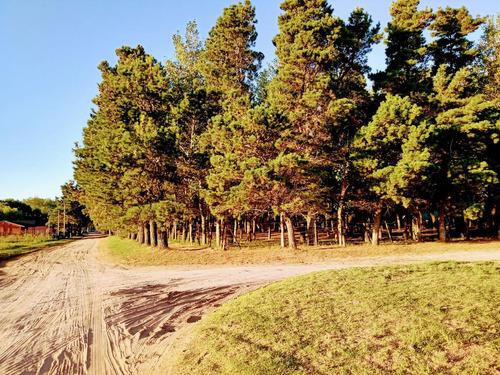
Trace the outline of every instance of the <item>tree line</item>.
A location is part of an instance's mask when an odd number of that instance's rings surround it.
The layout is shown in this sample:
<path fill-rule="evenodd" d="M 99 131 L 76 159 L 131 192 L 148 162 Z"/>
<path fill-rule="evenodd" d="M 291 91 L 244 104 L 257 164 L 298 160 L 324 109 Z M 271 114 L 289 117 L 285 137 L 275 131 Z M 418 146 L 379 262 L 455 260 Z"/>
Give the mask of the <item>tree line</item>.
<path fill-rule="evenodd" d="M 90 219 L 83 212 L 85 208 L 79 203 L 78 196 L 80 190 L 72 182 L 61 186 L 62 196 L 54 199 L 35 197 L 19 200 L 10 199 L 0 200 L 0 221 L 4 220 L 24 224 L 35 226 L 47 226 L 50 231 L 46 233 L 68 236 L 77 235 L 81 235 L 83 231 L 92 226 Z"/>
<path fill-rule="evenodd" d="M 442 241 L 446 241 L 451 226 L 468 236 L 469 223 L 475 222 L 485 235 L 500 234 L 499 146 L 500 114 L 500 18 L 472 16 L 466 8 L 419 9 L 419 0 L 396 0 L 390 7 L 391 19 L 383 31 L 362 8 L 356 8 L 346 20 L 336 17 L 326 0 L 284 0 L 278 20 L 279 32 L 273 40 L 277 59 L 262 70 L 263 54 L 254 49 L 257 37 L 255 10 L 249 0 L 225 8 L 204 42 L 200 39 L 195 21 L 188 23 L 185 35 L 174 34 L 175 58 L 162 64 L 139 46 L 117 48 L 118 62 L 113 66 L 104 61 L 99 67 L 102 79 L 90 118 L 83 132 L 83 144 L 75 146 L 75 177 L 79 200 L 98 229 L 121 233 L 157 247 L 166 248 L 171 237 L 208 244 L 215 232 L 215 245 L 224 248 L 243 233 L 251 240 L 257 228 L 280 229 L 282 246 L 297 247 L 295 231 L 300 224 L 307 244 L 318 244 L 318 224 L 332 231 L 339 244 L 345 245 L 346 235 L 357 227 L 374 245 L 379 243 L 383 223 L 394 217 L 406 235 L 422 240 L 424 214 L 430 215 Z M 386 69 L 373 73 L 367 61 L 373 46 L 382 41 L 386 44 Z M 483 35 L 478 43 L 472 42 L 470 34 L 482 27 Z"/>

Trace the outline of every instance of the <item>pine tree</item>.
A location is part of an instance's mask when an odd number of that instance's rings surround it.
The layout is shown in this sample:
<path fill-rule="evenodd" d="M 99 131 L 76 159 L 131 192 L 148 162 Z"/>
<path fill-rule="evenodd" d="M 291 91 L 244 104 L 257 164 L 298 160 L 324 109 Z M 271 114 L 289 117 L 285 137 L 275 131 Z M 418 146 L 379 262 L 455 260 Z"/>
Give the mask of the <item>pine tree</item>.
<path fill-rule="evenodd" d="M 483 81 L 482 88 L 487 99 L 491 101 L 495 107 L 494 113 L 500 112 L 500 14 L 496 18 L 492 16 L 488 18 L 485 24 L 484 32 L 479 45 L 480 53 L 480 61 Z M 496 221 L 496 229 L 490 228 L 491 234 L 495 233 L 500 239 L 500 184 L 495 184 L 489 187 L 487 194 L 488 196 L 486 205 L 487 215 L 494 212 L 494 221 Z M 492 136 L 487 144 L 487 153 L 486 158 L 488 163 L 498 176 L 500 176 L 500 144 L 499 139 Z"/>
<path fill-rule="evenodd" d="M 100 95 L 93 100 L 98 108 L 97 112 L 92 114 L 84 133 L 83 147 L 75 150 L 77 156 L 75 177 L 82 188 L 84 202 L 98 209 L 89 211 L 97 225 L 105 226 L 109 229 L 123 228 L 123 222 L 120 218 L 125 216 L 127 210 L 136 207 L 143 208 L 148 215 L 136 215 L 137 226 L 146 226 L 145 218 L 154 221 L 150 205 L 163 199 L 165 192 L 165 181 L 171 181 L 176 170 L 171 158 L 175 155 L 175 133 L 167 126 L 165 105 L 168 95 L 168 84 L 162 66 L 146 53 L 142 47 L 137 48 L 123 47 L 117 50 L 118 64 L 112 68 L 105 61 L 99 66 L 104 79 L 99 86 Z"/>
<path fill-rule="evenodd" d="M 369 124 L 361 128 L 354 145 L 357 151 L 356 160 L 356 165 L 369 189 L 376 195 L 377 202 L 372 233 L 372 243 L 377 246 L 379 242 L 379 232 L 382 214 L 383 204 L 389 200 L 409 206 L 414 199 L 418 197 L 418 186 L 425 177 L 425 172 L 429 166 L 429 151 L 425 146 L 425 142 L 432 132 L 433 128 L 424 121 L 421 121 L 422 109 L 411 101 L 409 97 L 394 96 L 389 93 Z"/>
<path fill-rule="evenodd" d="M 336 124 L 332 129 L 331 140 L 324 149 L 331 155 L 331 167 L 327 169 L 325 184 L 328 188 L 328 196 L 324 199 L 328 202 L 332 195 L 336 197 L 337 215 L 337 233 L 339 245 L 345 245 L 344 230 L 344 209 L 347 200 L 349 188 L 352 184 L 353 174 L 350 157 L 353 138 L 360 127 L 367 122 L 371 115 L 374 98 L 368 91 L 365 78 L 371 71 L 367 59 L 368 53 L 372 50 L 372 46 L 380 41 L 382 37 L 379 23 L 372 28 L 372 18 L 361 8 L 356 8 L 351 14 L 347 23 L 341 22 L 342 27 L 338 38 L 335 43 L 338 53 L 337 58 L 333 61 L 331 89 L 342 105 L 338 106 L 339 114 Z"/>
<path fill-rule="evenodd" d="M 170 120 L 176 129 L 177 135 L 177 147 L 179 154 L 176 162 L 178 181 L 176 201 L 184 206 L 182 213 L 178 210 L 172 210 L 183 223 L 193 220 L 193 217 L 199 217 L 201 222 L 201 243 L 207 244 L 207 222 L 208 210 L 206 204 L 200 195 L 202 190 L 206 188 L 206 178 L 209 165 L 209 155 L 202 150 L 201 137 L 206 130 L 207 124 L 214 111 L 215 106 L 208 97 L 203 76 L 199 68 L 202 63 L 203 45 L 199 37 L 196 22 L 191 22 L 187 25 L 184 38 L 177 34 L 173 38 L 176 57 L 175 61 L 167 61 L 166 66 L 167 75 L 172 82 L 172 99 Z"/>
<path fill-rule="evenodd" d="M 431 139 L 433 168 L 435 172 L 431 176 L 431 182 L 434 192 L 433 201 L 439 205 L 440 213 L 440 240 L 445 242 L 444 213 L 445 206 L 454 206 L 469 219 L 477 219 L 481 211 L 477 208 L 482 205 L 487 187 L 498 183 L 498 177 L 494 166 L 488 158 L 489 150 L 495 147 L 499 136 L 498 112 L 495 108 L 495 102 L 487 100 L 484 94 L 478 93 L 473 89 L 477 84 L 477 79 L 466 66 L 454 74 L 447 74 L 447 65 L 442 65 L 438 70 L 434 80 L 434 94 L 431 99 L 435 112 L 436 131 Z"/>
<path fill-rule="evenodd" d="M 260 143 L 257 139 L 259 132 L 249 113 L 252 101 L 251 82 L 260 66 L 263 55 L 253 50 L 257 36 L 255 28 L 255 10 L 250 1 L 246 0 L 244 4 L 239 3 L 224 9 L 223 14 L 209 33 L 204 52 L 202 69 L 209 95 L 217 98 L 221 112 L 213 117 L 204 136 L 207 149 L 211 154 L 210 161 L 211 166 L 207 180 L 208 187 L 203 194 L 213 213 L 222 224 L 222 248 L 225 249 L 227 232 L 230 218 L 239 216 L 252 210 L 240 185 L 249 168 L 255 168 L 256 152 Z"/>
<path fill-rule="evenodd" d="M 279 136 L 275 143 L 275 155 L 269 164 L 272 178 L 272 191 L 279 192 L 272 203 L 275 213 L 283 217 L 287 227 L 290 248 L 296 248 L 293 225 L 291 220 L 294 215 L 314 215 L 318 210 L 320 179 L 319 174 L 314 172 L 318 170 L 326 159 L 323 154 L 323 145 L 330 140 L 331 127 L 344 107 L 335 105 L 336 99 L 331 90 L 331 77 L 332 63 L 339 55 L 335 44 L 342 26 L 340 21 L 332 16 L 332 10 L 326 1 L 317 0 L 305 2 L 296 0 L 286 0 L 280 6 L 284 12 L 278 19 L 280 32 L 274 39 L 278 61 L 278 70 L 270 89 L 269 96 L 274 128 L 279 130 Z"/>
<path fill-rule="evenodd" d="M 421 93 L 428 91 L 428 81 L 426 77 L 426 43 L 423 31 L 429 26 L 433 18 L 432 10 L 427 8 L 423 10 L 418 10 L 419 0 L 397 0 L 392 3 L 390 10 L 391 20 L 385 30 L 387 34 L 386 42 L 386 71 L 373 74 L 372 78 L 375 82 L 374 89 L 402 96 L 420 97 Z"/>
<path fill-rule="evenodd" d="M 434 75 L 442 64 L 446 65 L 447 69 L 447 73 L 456 73 L 463 67 L 468 66 L 472 63 L 478 54 L 478 50 L 473 47 L 473 42 L 466 38 L 469 34 L 477 30 L 485 20 L 486 18 L 472 17 L 465 7 L 454 9 L 447 6 L 445 9 L 439 8 L 435 14 L 433 22 L 430 24 L 431 36 L 437 38 L 429 45 L 429 52 L 432 56 L 434 65 L 433 70 Z"/>

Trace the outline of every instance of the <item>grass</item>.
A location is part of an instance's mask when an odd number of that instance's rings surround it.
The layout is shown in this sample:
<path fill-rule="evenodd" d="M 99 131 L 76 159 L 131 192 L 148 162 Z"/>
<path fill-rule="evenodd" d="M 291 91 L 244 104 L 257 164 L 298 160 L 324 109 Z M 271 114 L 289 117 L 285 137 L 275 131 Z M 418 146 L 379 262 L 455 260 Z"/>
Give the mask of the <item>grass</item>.
<path fill-rule="evenodd" d="M 0 260 L 3 260 L 40 250 L 46 248 L 66 243 L 72 240 L 67 239 L 61 240 L 55 240 L 46 235 L 37 235 L 27 234 L 25 235 L 0 237 Z"/>
<path fill-rule="evenodd" d="M 293 252 L 286 248 L 282 248 L 277 244 L 266 242 L 247 243 L 240 247 L 232 247 L 227 251 L 195 246 L 188 246 L 177 243 L 171 243 L 171 249 L 163 250 L 140 244 L 134 241 L 113 236 L 103 240 L 101 253 L 106 260 L 130 266 L 171 265 L 225 265 L 248 264 L 279 263 L 295 264 L 387 255 L 438 253 L 457 251 L 479 251 L 498 250 L 500 246 L 500 241 L 459 241 L 446 243 L 432 242 L 385 245 L 374 247 L 370 245 L 361 245 L 342 247 L 337 246 L 305 247 Z"/>
<path fill-rule="evenodd" d="M 184 351 L 176 361 L 173 373 L 194 375 L 227 374 L 433 374 L 499 374 L 500 367 L 500 263 L 496 262 L 468 264 L 464 263 L 446 262 L 404 266 L 349 269 L 338 271 L 324 271 L 285 280 L 241 297 L 228 303 L 202 321 L 193 333 Z"/>

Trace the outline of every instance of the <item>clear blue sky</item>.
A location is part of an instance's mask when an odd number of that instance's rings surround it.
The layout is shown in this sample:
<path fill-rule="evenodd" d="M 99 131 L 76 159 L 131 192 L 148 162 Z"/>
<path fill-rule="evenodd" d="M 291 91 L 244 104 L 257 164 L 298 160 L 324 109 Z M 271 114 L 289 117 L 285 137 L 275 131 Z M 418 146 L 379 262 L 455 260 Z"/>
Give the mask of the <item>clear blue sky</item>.
<path fill-rule="evenodd" d="M 124 45 L 136 47 L 139 43 L 160 62 L 173 58 L 172 35 L 178 31 L 183 32 L 188 21 L 196 19 L 202 38 L 206 37 L 225 7 L 238 1 L 222 0 L 81 0 L 0 0 L 0 47 L 2 51 L 0 64 L 0 198 L 22 199 L 34 196 L 53 198 L 60 195 L 60 185 L 72 179 L 73 144 L 81 141 L 82 129 L 86 124 L 92 104 L 90 100 L 98 94 L 97 87 L 100 77 L 97 67 L 104 59 L 114 64 L 116 60 L 114 50 Z M 259 35 L 257 49 L 265 53 L 267 63 L 275 57 L 272 39 L 278 31 L 277 24 L 280 0 L 253 0 L 257 13 Z M 357 5 L 365 8 L 384 28 L 389 18 L 390 0 L 361 0 L 352 2 L 330 1 L 337 15 L 345 19 Z M 465 3 L 473 15 L 499 14 L 500 6 L 499 0 L 449 1 L 421 0 L 421 7 L 458 7 Z M 381 44 L 373 52 L 369 62 L 375 70 L 384 68 L 384 48 Z"/>

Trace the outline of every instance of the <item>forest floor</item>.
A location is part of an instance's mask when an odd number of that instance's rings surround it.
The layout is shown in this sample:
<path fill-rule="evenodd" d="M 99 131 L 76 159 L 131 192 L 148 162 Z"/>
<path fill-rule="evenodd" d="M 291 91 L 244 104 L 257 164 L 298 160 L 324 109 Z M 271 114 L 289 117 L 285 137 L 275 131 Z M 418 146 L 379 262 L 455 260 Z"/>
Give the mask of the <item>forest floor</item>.
<path fill-rule="evenodd" d="M 435 241 L 430 241 L 418 243 L 398 241 L 393 243 L 385 242 L 378 246 L 372 246 L 368 244 L 348 244 L 345 248 L 337 245 L 309 246 L 299 245 L 299 249 L 295 250 L 280 247 L 278 241 L 262 241 L 244 242 L 239 246 L 231 246 L 227 251 L 223 251 L 205 246 L 193 245 L 171 241 L 169 249 L 163 250 L 153 247 L 139 244 L 135 241 L 121 238 L 117 236 L 111 236 L 102 242 L 101 260 L 128 266 L 177 266 L 193 268 L 203 268 L 216 266 L 276 264 L 306 264 L 326 262 L 343 262 L 363 258 L 376 260 L 382 256 L 392 256 L 396 260 L 400 257 L 407 259 L 412 256 L 464 251 L 471 252 L 496 250 L 500 249 L 500 241 L 483 238 L 470 241 L 456 240 L 443 243 Z M 391 258 L 384 258 L 385 262 Z"/>
<path fill-rule="evenodd" d="M 500 243 L 490 243 L 487 248 L 480 247 L 466 250 L 457 243 L 455 249 L 442 252 L 342 257 L 299 264 L 282 263 L 241 265 L 228 264 L 196 267 L 178 266 L 123 266 L 101 258 L 98 237 L 76 241 L 60 247 L 43 250 L 0 264 L 0 374 L 150 374 L 163 373 L 173 353 L 181 347 L 190 330 L 203 317 L 227 301 L 247 292 L 286 278 L 319 270 L 394 264 L 405 264 L 432 261 L 481 261 L 500 260 Z"/>

